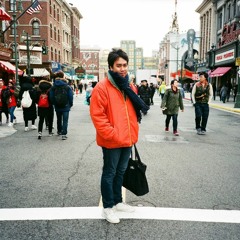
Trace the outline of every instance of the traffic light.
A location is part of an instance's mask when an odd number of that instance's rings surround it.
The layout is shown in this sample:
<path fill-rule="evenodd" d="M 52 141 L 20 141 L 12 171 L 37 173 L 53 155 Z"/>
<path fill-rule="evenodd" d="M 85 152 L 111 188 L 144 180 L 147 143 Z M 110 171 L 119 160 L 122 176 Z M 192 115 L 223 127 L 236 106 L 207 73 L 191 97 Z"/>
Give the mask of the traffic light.
<path fill-rule="evenodd" d="M 168 68 L 168 64 L 165 64 L 164 68 L 167 69 Z"/>
<path fill-rule="evenodd" d="M 47 55 L 48 53 L 48 47 L 46 46 L 42 46 L 42 53 L 43 55 Z"/>

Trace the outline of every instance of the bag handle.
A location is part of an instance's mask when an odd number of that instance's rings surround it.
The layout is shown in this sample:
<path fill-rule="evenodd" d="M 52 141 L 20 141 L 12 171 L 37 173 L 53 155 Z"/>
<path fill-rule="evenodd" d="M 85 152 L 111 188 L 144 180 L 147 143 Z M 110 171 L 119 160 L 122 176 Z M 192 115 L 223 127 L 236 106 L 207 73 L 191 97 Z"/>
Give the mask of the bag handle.
<path fill-rule="evenodd" d="M 135 156 L 138 160 L 140 163 L 141 161 L 141 159 L 139 154 L 137 148 L 136 144 L 134 144 Z"/>

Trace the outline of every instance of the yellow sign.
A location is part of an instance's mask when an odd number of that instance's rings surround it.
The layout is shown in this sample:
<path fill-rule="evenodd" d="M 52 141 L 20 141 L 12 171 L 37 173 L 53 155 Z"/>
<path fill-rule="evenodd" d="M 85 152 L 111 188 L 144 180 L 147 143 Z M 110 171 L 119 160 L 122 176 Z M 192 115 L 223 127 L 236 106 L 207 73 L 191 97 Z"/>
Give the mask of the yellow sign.
<path fill-rule="evenodd" d="M 235 63 L 236 66 L 240 66 L 240 57 L 237 57 Z"/>

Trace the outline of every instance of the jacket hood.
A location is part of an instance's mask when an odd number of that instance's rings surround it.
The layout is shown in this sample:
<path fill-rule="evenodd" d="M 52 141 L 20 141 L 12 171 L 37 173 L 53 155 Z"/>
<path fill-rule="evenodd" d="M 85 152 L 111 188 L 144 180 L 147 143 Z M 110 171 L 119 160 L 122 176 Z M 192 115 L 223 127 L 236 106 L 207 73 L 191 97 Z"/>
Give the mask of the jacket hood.
<path fill-rule="evenodd" d="M 41 80 L 39 83 L 39 88 L 41 91 L 45 91 L 49 89 L 50 87 L 51 89 L 52 83 L 46 80 Z"/>
<path fill-rule="evenodd" d="M 56 80 L 55 78 L 54 86 L 61 86 L 68 85 L 68 81 L 66 79 L 58 78 Z"/>

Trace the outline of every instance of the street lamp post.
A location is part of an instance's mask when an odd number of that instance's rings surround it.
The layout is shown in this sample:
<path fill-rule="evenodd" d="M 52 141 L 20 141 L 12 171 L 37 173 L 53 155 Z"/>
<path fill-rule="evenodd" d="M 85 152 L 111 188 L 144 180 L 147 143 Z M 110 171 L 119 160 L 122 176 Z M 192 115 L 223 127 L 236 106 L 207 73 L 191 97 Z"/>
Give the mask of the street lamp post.
<path fill-rule="evenodd" d="M 15 75 L 16 87 L 19 88 L 18 70 L 18 55 L 17 38 L 17 32 L 16 28 L 17 30 L 16 15 L 16 0 L 14 1 L 13 10 L 13 21 L 14 37 L 14 50 L 15 66 Z"/>
<path fill-rule="evenodd" d="M 16 87 L 19 88 L 19 84 L 18 67 L 18 62 L 19 60 L 18 55 L 18 51 L 17 34 L 17 9 L 20 13 L 21 12 L 23 8 L 22 9 L 22 4 L 21 0 L 18 1 L 18 8 L 17 5 L 17 1 L 15 0 L 13 0 L 12 4 L 13 16 L 12 14 L 13 21 L 14 45 L 14 50 L 15 68 L 15 75 Z"/>
<path fill-rule="evenodd" d="M 26 73 L 28 77 L 31 77 L 31 73 L 30 64 L 31 64 L 30 53 L 29 43 L 31 42 L 31 39 L 29 39 L 29 34 L 27 32 L 23 31 L 21 36 L 22 42 L 26 42 L 26 47 L 27 57 L 27 61 L 26 65 L 27 65 L 26 69 Z"/>

